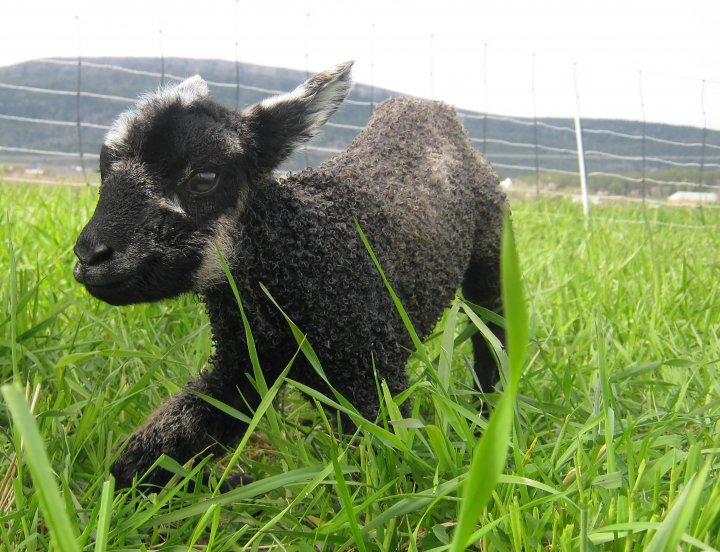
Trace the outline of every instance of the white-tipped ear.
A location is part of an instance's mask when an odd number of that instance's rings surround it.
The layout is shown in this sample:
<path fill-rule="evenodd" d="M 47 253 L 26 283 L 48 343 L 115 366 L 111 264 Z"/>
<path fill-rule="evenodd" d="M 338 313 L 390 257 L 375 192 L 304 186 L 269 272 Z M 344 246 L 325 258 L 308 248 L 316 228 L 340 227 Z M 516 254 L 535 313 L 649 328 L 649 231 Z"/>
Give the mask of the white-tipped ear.
<path fill-rule="evenodd" d="M 351 69 L 354 62 L 346 62 L 314 76 L 289 93 L 269 98 L 246 109 L 243 113 L 257 134 L 258 154 L 261 163 L 265 169 L 272 169 L 285 159 L 294 149 L 314 136 L 325 123 L 338 109 L 351 89 Z"/>
<path fill-rule="evenodd" d="M 304 113 L 312 130 L 308 129 L 310 136 L 314 135 L 319 129 L 339 107 L 347 95 L 351 87 L 351 70 L 353 61 L 337 65 L 334 69 L 327 70 L 312 77 L 289 93 L 269 98 L 260 103 L 261 108 L 273 109 L 284 104 L 295 104 L 304 109 Z"/>

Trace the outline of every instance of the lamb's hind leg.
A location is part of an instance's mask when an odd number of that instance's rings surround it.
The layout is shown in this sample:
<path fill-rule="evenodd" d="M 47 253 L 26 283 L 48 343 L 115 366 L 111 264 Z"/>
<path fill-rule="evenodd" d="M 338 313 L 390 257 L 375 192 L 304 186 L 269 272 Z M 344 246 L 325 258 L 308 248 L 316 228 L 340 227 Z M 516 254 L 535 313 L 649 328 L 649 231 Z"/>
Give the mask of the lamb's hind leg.
<path fill-rule="evenodd" d="M 472 259 L 470 265 L 465 274 L 462 287 L 464 297 L 471 302 L 492 311 L 501 312 L 502 306 L 500 276 L 500 258 L 499 251 L 483 256 L 477 256 Z M 490 392 L 499 378 L 499 373 L 495 358 L 485 339 L 479 332 L 472 336 L 475 371 L 482 391 Z M 488 322 L 489 327 L 501 343 L 505 344 L 505 332 L 503 328 Z"/>
<path fill-rule="evenodd" d="M 156 410 L 145 424 L 133 433 L 111 469 L 119 487 L 131 486 L 134 476 L 141 477 L 163 453 L 184 464 L 195 455 L 204 451 L 211 452 L 220 444 L 232 444 L 244 428 L 244 424 L 213 406 L 194 392 L 212 397 L 246 413 L 249 407 L 254 409 L 260 401 L 257 392 L 247 380 L 244 384 L 235 378 L 216 370 L 203 372 L 177 395 Z M 153 470 L 143 482 L 163 486 L 173 474 L 161 468 Z"/>

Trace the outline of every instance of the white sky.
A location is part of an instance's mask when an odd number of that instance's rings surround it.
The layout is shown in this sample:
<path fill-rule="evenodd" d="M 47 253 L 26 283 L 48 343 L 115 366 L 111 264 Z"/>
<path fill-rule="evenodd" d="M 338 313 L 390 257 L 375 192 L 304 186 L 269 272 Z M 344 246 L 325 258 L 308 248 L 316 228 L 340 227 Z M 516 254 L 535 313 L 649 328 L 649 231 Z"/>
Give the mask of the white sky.
<path fill-rule="evenodd" d="M 533 116 L 532 61 L 534 53 L 537 116 L 573 116 L 575 109 L 572 63 L 576 61 L 582 116 L 641 119 L 640 69 L 647 120 L 702 126 L 702 80 L 706 80 L 704 98 L 708 126 L 720 129 L 720 1 L 716 0 L 487 0 L 483 1 L 273 0 L 159 0 L 74 0 L 0 0 L 0 66 L 47 56 L 160 56 L 161 47 L 165 57 L 190 57 L 234 60 L 237 39 L 240 61 L 301 69 L 320 70 L 350 58 L 356 60 L 354 80 L 415 95 L 445 100 L 460 107 L 515 116 Z M 482 80 L 487 75 L 487 94 Z"/>

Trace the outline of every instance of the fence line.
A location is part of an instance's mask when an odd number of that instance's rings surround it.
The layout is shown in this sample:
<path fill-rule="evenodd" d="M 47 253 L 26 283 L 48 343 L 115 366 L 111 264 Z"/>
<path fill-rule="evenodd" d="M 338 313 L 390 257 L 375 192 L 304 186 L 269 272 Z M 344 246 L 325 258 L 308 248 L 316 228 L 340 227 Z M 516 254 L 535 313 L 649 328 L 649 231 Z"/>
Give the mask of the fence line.
<path fill-rule="evenodd" d="M 642 161 L 644 160 L 652 162 L 668 164 L 680 167 L 707 167 L 720 168 L 720 164 L 712 163 L 680 162 L 654 157 L 633 156 L 629 156 L 594 150 L 588 150 L 584 153 L 588 156 L 594 156 L 621 160 L 636 161 Z"/>
<path fill-rule="evenodd" d="M 673 228 L 678 228 L 707 231 L 708 230 L 715 231 L 720 230 L 720 225 L 690 224 L 669 222 L 651 219 L 647 220 L 627 219 L 611 217 L 601 217 L 590 215 L 589 220 L 594 221 L 624 224 L 644 225 L 648 223 L 654 225 L 663 226 Z M 522 209 L 514 209 L 512 214 L 513 218 L 525 216 L 537 218 L 546 217 L 577 220 L 579 222 L 585 219 L 581 216 L 563 213 L 529 211 Z"/>
<path fill-rule="evenodd" d="M 75 157 L 80 158 L 80 152 L 69 152 L 49 150 L 45 150 L 29 148 L 6 146 L 0 146 L 0 151 L 35 154 L 46 156 L 71 157 Z M 99 154 L 88 153 L 84 153 L 85 156 L 99 159 Z"/>
<path fill-rule="evenodd" d="M 168 73 L 160 73 L 149 71 L 133 69 L 111 64 L 82 61 L 81 65 L 97 69 L 111 70 L 139 76 L 146 76 L 161 79 L 180 81 L 185 80 L 186 77 L 176 75 Z M 210 80 L 205 81 L 210 85 L 222 88 L 238 88 L 246 90 L 265 94 L 276 95 L 286 94 L 291 91 L 260 87 L 244 84 Z M 75 65 L 76 62 L 65 60 L 50 58 L 45 58 L 38 60 L 31 60 L 36 63 L 49 63 L 63 65 Z M 344 102 L 351 105 L 364 106 L 366 107 L 371 105 L 371 101 L 361 101 L 348 98 Z"/>
<path fill-rule="evenodd" d="M 76 91 L 63 90 L 34 87 L 4 83 L 0 82 L 0 88 L 37 93 L 42 93 L 54 95 L 74 96 L 78 95 Z M 125 102 L 128 103 L 135 103 L 138 98 L 133 98 L 81 91 L 80 96 L 85 97 Z"/>
<path fill-rule="evenodd" d="M 33 123 L 60 126 L 69 126 L 74 127 L 78 126 L 78 122 L 74 121 L 66 121 L 46 119 L 32 118 L 2 114 L 0 114 L 0 119 L 21 122 Z M 91 123 L 79 122 L 80 126 L 88 128 L 94 128 L 98 129 L 109 130 L 110 126 Z"/>
<path fill-rule="evenodd" d="M 669 204 L 664 201 L 646 198 L 616 195 L 600 193 L 589 194 L 589 201 L 620 201 L 630 203 L 645 204 L 656 207 L 676 207 L 672 204 Z M 582 194 L 555 190 L 545 190 L 542 195 L 561 197 L 576 200 L 582 200 Z M 720 210 L 720 205 L 715 205 L 707 203 L 701 205 L 702 209 L 716 210 Z"/>
<path fill-rule="evenodd" d="M 494 162 L 492 162 L 492 166 L 498 168 L 503 168 L 512 170 L 529 171 L 533 172 L 537 169 L 532 166 L 521 165 L 505 164 Z M 540 168 L 541 172 L 553 173 L 567 175 L 578 176 L 578 171 L 571 171 L 553 168 Z"/>
<path fill-rule="evenodd" d="M 583 132 L 590 134 L 601 134 L 635 140 L 641 140 L 645 139 L 650 141 L 667 145 L 686 147 L 703 147 L 703 143 L 692 143 L 675 141 L 648 136 L 626 134 L 615 131 L 600 129 L 589 129 L 585 128 Z M 720 150 L 720 146 L 712 144 L 705 144 L 705 146 L 714 149 Z"/>
<path fill-rule="evenodd" d="M 705 147 L 711 149 L 715 149 L 720 151 L 720 145 L 696 142 L 683 142 L 664 139 L 651 136 L 634 135 L 606 129 L 601 129 L 583 128 L 583 134 L 590 134 L 605 135 L 634 140 L 646 140 L 661 144 L 685 147 Z M 488 114 L 486 118 L 493 120 L 507 122 L 525 126 L 532 126 L 536 123 L 530 120 L 527 121 L 511 117 Z M 569 127 L 554 125 L 542 121 L 538 121 L 537 126 L 552 130 L 565 132 L 575 134 L 575 130 Z M 459 112 L 461 118 L 468 119 L 484 119 L 485 115 L 470 114 L 466 112 Z M 474 139 L 478 141 L 482 141 L 482 139 Z M 490 142 L 491 138 L 486 140 Z"/>
<path fill-rule="evenodd" d="M 604 129 L 596 129 L 584 128 L 583 133 L 589 134 L 607 135 L 626 139 L 639 140 L 645 139 L 660 144 L 684 147 L 704 147 L 720 151 L 720 145 L 695 142 L 683 142 L 670 140 L 649 136 L 635 135 Z M 463 111 L 459 111 L 461 118 L 474 119 L 487 119 L 508 122 L 525 126 L 536 126 L 575 134 L 574 128 L 554 125 L 541 121 L 523 120 L 511 117 L 489 114 L 474 114 Z M 169 74 L 138 70 L 127 68 L 121 66 L 82 61 L 82 65 L 90 67 L 120 71 L 132 74 L 183 81 L 185 77 Z M 276 95 L 288 93 L 288 91 L 260 87 L 235 83 L 206 80 L 210 85 L 223 88 L 238 88 L 256 92 Z M 18 85 L 0 82 L 0 88 L 12 89 L 31 92 L 73 96 L 77 95 L 76 91 L 50 89 Z M 81 91 L 81 96 L 131 103 L 135 103 L 137 98 L 94 93 Z M 75 65 L 72 61 L 47 58 L 40 60 L 31 60 L 37 63 L 50 63 L 66 65 Z M 362 101 L 347 99 L 351 105 L 368 106 L 372 105 L 372 101 Z M 352 125 L 341 125 L 329 123 L 325 125 L 361 130 L 363 127 Z M 507 145 L 520 145 L 505 141 L 496 143 L 503 143 Z M 476 142 L 482 142 L 483 138 L 472 138 Z M 487 138 L 488 143 L 495 140 Z M 534 147 L 534 143 L 527 146 Z"/>
<path fill-rule="evenodd" d="M 490 114 L 473 114 L 463 111 L 459 111 L 460 117 L 464 119 L 486 119 L 512 123 L 524 126 L 533 126 L 536 124 L 531 120 L 525 120 L 512 117 Z M 537 126 L 552 130 L 568 132 L 574 135 L 575 131 L 573 128 L 569 127 L 555 125 L 541 121 L 537 121 Z"/>
<path fill-rule="evenodd" d="M 534 143 L 512 142 L 500 139 L 487 138 L 484 142 L 503 145 L 511 147 L 518 147 L 536 149 L 540 149 L 560 153 L 567 153 L 574 156 L 577 155 L 577 151 L 566 148 L 561 148 Z M 470 137 L 471 141 L 475 143 L 483 142 L 483 140 L 481 139 Z"/>
<path fill-rule="evenodd" d="M 525 126 L 537 126 L 545 128 L 574 134 L 575 130 L 571 127 L 555 125 L 542 121 L 525 120 L 512 117 L 492 114 L 478 114 L 458 110 L 460 118 L 475 119 L 485 119 L 508 122 Z M 160 73 L 129 68 L 112 64 L 91 62 L 83 60 L 80 65 L 95 68 L 119 71 L 131 74 L 182 81 L 187 77 L 164 73 Z M 222 81 L 206 80 L 209 85 L 224 88 L 234 88 L 239 87 L 246 90 L 275 95 L 286 94 L 288 90 L 273 89 Z M 704 147 L 720 150 L 720 145 L 694 142 L 681 142 L 647 136 L 646 140 L 667 145 L 674 145 L 684 147 Z M 0 88 L 11 88 L 33 92 L 42 92 L 75 96 L 78 92 L 30 87 L 0 83 Z M 603 134 L 627 139 L 642 140 L 643 135 L 633 135 L 605 129 L 596 129 L 584 128 L 583 133 L 588 134 Z M 82 96 L 136 103 L 137 98 L 97 94 L 81 91 Z M 37 63 L 49 63 L 65 65 L 77 65 L 76 61 L 48 58 L 30 61 Z M 348 99 L 344 100 L 351 105 L 370 106 L 373 102 Z M 364 127 L 352 127 L 357 130 Z"/>
<path fill-rule="evenodd" d="M 641 184 L 644 200 L 645 184 L 690 189 L 719 191 L 720 185 L 704 183 L 708 169 L 720 169 L 720 163 L 707 161 L 707 151 L 720 151 L 720 145 L 708 143 L 704 97 L 704 82 L 702 92 L 702 108 L 703 116 L 702 141 L 679 141 L 647 135 L 644 117 L 644 102 L 641 97 L 643 117 L 641 135 L 600 128 L 583 128 L 579 131 L 571 127 L 537 120 L 535 109 L 534 55 L 531 87 L 533 103 L 533 118 L 529 119 L 459 110 L 458 114 L 464 121 L 482 121 L 482 136 L 470 136 L 471 143 L 480 145 L 496 169 L 535 174 L 536 192 L 540 193 L 540 173 L 579 177 L 579 171 L 541 165 L 541 160 L 573 160 L 578 154 L 576 149 L 539 143 L 538 129 L 566 134 L 563 143 L 580 132 L 584 135 L 605 136 L 641 142 L 642 155 L 631 155 L 593 149 L 586 150 L 582 159 L 624 161 L 642 164 L 641 177 L 604 170 L 588 171 L 587 178 L 606 178 L 633 184 Z M 0 81 L 0 88 L 30 94 L 45 94 L 76 98 L 77 120 L 73 121 L 0 113 L 0 119 L 17 123 L 77 128 L 78 151 L 71 152 L 52 149 L 28 148 L 14 145 L 0 146 L 0 151 L 55 157 L 79 158 L 82 164 L 83 157 L 97 159 L 99 155 L 83 152 L 81 129 L 108 130 L 110 125 L 82 121 L 80 110 L 80 98 L 131 104 L 138 100 L 129 97 L 91 92 L 82 89 L 82 68 L 88 68 L 159 79 L 161 83 L 167 80 L 182 81 L 184 77 L 165 72 L 164 56 L 162 56 L 162 69 L 161 73 L 106 63 L 100 63 L 81 59 L 73 60 L 49 58 L 32 62 L 78 67 L 78 90 L 62 90 Z M 533 128 L 533 143 L 488 137 L 487 125 L 489 121 Z M 207 80 L 211 86 L 236 90 L 236 104 L 239 104 L 239 90 L 274 95 L 288 93 L 282 90 L 250 85 L 241 83 L 236 39 L 235 82 Z M 646 170 L 646 163 L 659 164 L 685 170 L 698 169 L 698 182 L 648 177 Z M 699 155 L 679 155 L 647 156 L 645 143 L 651 143 L 682 148 L 697 148 L 701 150 Z M 330 130 L 361 131 L 365 126 L 330 121 L 325 126 Z M 324 154 L 338 153 L 344 150 L 335 147 L 308 145 L 306 150 Z M 351 106 L 374 108 L 374 84 L 371 101 L 348 99 L 344 102 Z M 488 146 L 533 150 L 527 154 L 515 154 L 504 151 L 488 152 Z M 534 165 L 495 162 L 513 157 L 534 160 Z M 635 201 L 635 198 L 606 194 L 597 197 Z M 541 190 L 545 195 L 574 195 L 551 190 Z M 484 70 L 485 104 L 487 112 L 487 76 Z M 544 155 L 539 152 L 548 152 L 561 155 Z M 646 200 L 652 205 L 658 202 Z M 485 59 L 488 53 L 485 45 Z"/>

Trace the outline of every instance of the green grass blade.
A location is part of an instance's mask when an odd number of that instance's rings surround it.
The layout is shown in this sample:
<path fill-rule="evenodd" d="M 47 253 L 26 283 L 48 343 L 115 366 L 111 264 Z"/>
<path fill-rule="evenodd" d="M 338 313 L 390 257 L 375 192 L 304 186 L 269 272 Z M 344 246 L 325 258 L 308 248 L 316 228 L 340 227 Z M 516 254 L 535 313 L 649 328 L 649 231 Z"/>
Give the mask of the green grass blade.
<path fill-rule="evenodd" d="M 243 423 L 247 424 L 251 423 L 251 417 L 217 399 L 193 389 L 187 389 L 190 393 L 202 399 L 217 409 L 231 417 L 236 419 Z"/>
<path fill-rule="evenodd" d="M 105 481 L 102 488 L 101 499 L 97 524 L 96 531 L 95 552 L 104 552 L 107 550 L 110 522 L 112 512 L 114 488 L 115 479 L 111 476 L 109 480 Z"/>
<path fill-rule="evenodd" d="M 213 503 L 222 506 L 228 506 L 260 496 L 265 496 L 277 490 L 291 486 L 300 485 L 312 481 L 318 474 L 323 473 L 323 478 L 332 472 L 332 466 L 322 466 L 316 465 L 289 471 L 259 480 L 216 496 L 203 498 L 175 511 L 153 517 L 142 523 L 139 528 L 153 527 L 186 519 L 203 514 Z"/>
<path fill-rule="evenodd" d="M 65 504 L 60 495 L 57 484 L 53 476 L 53 471 L 39 431 L 22 392 L 17 385 L 5 385 L 0 390 L 10 411 L 16 429 L 20 434 L 24 442 L 25 458 L 29 467 L 40 504 L 41 509 L 48 525 L 52 540 L 60 552 L 79 552 L 80 548 L 77 539 L 77 532 L 65 510 Z"/>
<path fill-rule="evenodd" d="M 453 450 L 452 445 L 447 438 L 447 436 L 436 425 L 428 425 L 424 428 L 428 436 L 428 440 L 431 446 L 439 464 L 439 468 L 444 472 L 450 471 L 453 467 L 453 462 L 451 452 Z"/>
<path fill-rule="evenodd" d="M 9 211 L 6 214 L 6 221 L 7 239 L 9 262 L 9 283 L 10 323 L 11 333 L 10 338 L 11 358 L 13 381 L 20 382 L 17 354 L 17 336 L 18 332 L 17 321 L 18 304 L 17 281 L 17 267 L 14 247 L 11 232 L 10 216 Z"/>
<path fill-rule="evenodd" d="M 507 374 L 508 366 L 508 359 L 501 342 L 487 325 L 474 311 L 471 307 L 463 303 L 462 308 L 465 313 L 474 326 L 482 335 L 486 341 L 499 365 L 499 368 L 502 374 Z"/>
<path fill-rule="evenodd" d="M 529 341 L 528 316 L 525 306 L 520 266 L 512 228 L 508 213 L 505 214 L 501 259 L 502 295 L 506 319 L 506 334 L 510 371 L 510 386 L 517 389 L 522 375 L 524 361 Z"/>
<path fill-rule="evenodd" d="M 397 311 L 401 318 L 412 340 L 417 352 L 427 366 L 432 364 L 428 357 L 421 339 L 417 334 L 400 300 L 386 276 L 370 244 L 357 219 L 356 218 L 355 224 L 360 237 L 379 273 L 387 289 L 390 294 Z"/>
<path fill-rule="evenodd" d="M 694 517 L 710 467 L 709 461 L 698 473 L 693 475 L 665 517 L 647 548 L 646 552 L 670 552 L 675 550 L 683 535 L 690 521 Z"/>
<path fill-rule="evenodd" d="M 514 412 L 514 407 L 528 342 L 528 324 L 523 295 L 519 263 L 509 219 L 506 215 L 502 245 L 502 279 L 503 299 L 506 316 L 506 326 L 509 357 L 510 379 L 496 409 L 493 413 L 486 429 L 475 448 L 468 481 L 465 485 L 458 521 L 450 548 L 451 552 L 459 552 L 465 549 L 479 519 L 487 503 L 505 465 L 509 444 Z"/>
<path fill-rule="evenodd" d="M 353 501 L 343 472 L 340 463 L 340 459 L 345 453 L 340 453 L 335 439 L 332 436 L 330 440 L 331 448 L 330 453 L 336 480 L 337 493 L 348 521 L 354 539 L 354 543 L 361 552 L 366 552 L 367 549 L 358 524 L 357 515 L 353 506 Z M 323 420 L 325 427 L 332 434 L 332 427 L 327 418 L 321 406 L 316 403 L 318 407 L 318 411 Z"/>
<path fill-rule="evenodd" d="M 272 409 L 272 403 L 285 381 L 287 374 L 295 361 L 299 351 L 297 351 L 273 384 L 263 396 L 255 412 L 249 422 L 244 434 L 236 448 L 221 477 L 215 490 L 214 494 L 218 493 L 222 484 L 228 477 L 232 468 L 236 465 L 252 434 L 262 418 L 268 411 Z"/>
<path fill-rule="evenodd" d="M 242 318 L 248 352 L 253 369 L 253 373 L 261 395 L 267 393 L 268 388 L 262 371 L 260 365 L 254 340 L 248 319 L 245 312 L 239 291 L 228 264 L 220 249 L 216 243 L 216 249 L 232 291 Z"/>
<path fill-rule="evenodd" d="M 211 504 L 196 525 L 192 535 L 188 544 L 188 548 L 192 550 L 197 542 L 206 530 L 211 525 L 216 513 L 216 510 L 220 507 L 216 504 Z"/>
<path fill-rule="evenodd" d="M 288 503 L 286 507 L 278 511 L 276 515 L 261 527 L 257 533 L 247 543 L 248 547 L 257 538 L 264 533 L 270 532 L 274 526 L 287 516 L 289 511 L 296 507 L 298 503 L 302 502 L 304 498 L 314 492 L 317 487 L 326 483 L 328 478 L 333 470 L 333 464 L 330 464 L 320 471 L 299 490 L 292 501 Z"/>
<path fill-rule="evenodd" d="M 441 345 L 441 351 L 439 357 L 437 370 L 439 382 L 444 390 L 448 391 L 450 386 L 455 334 L 457 316 L 460 306 L 459 302 L 455 301 L 452 307 L 448 313 L 445 326 L 443 330 Z"/>

